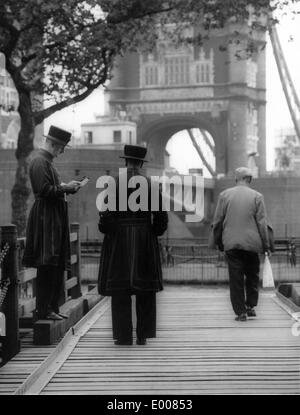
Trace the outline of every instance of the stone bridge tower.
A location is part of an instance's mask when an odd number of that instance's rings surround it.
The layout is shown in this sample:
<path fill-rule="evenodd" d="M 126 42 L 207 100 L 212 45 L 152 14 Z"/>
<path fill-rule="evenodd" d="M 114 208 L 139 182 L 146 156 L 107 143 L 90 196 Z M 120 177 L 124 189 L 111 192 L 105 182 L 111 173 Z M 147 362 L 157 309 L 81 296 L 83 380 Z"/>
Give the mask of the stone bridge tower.
<path fill-rule="evenodd" d="M 236 51 L 243 48 L 243 43 L 249 37 L 246 25 L 238 28 L 240 43 L 231 43 L 224 52 L 220 46 L 229 39 L 238 27 L 229 24 L 225 29 L 216 32 L 202 47 L 188 46 L 176 47 L 162 38 L 157 41 L 156 48 L 150 53 L 132 53 L 118 60 L 107 93 L 107 110 L 112 115 L 120 113 L 137 123 L 137 133 L 138 141 L 147 143 L 150 161 L 159 168 L 163 167 L 164 151 L 168 140 L 177 132 L 185 129 L 200 128 L 209 132 L 215 141 L 216 173 L 230 176 L 236 167 L 248 164 L 259 176 L 266 171 L 265 114 L 266 97 L 265 84 L 265 52 L 254 53 L 250 58 L 236 59 Z M 263 45 L 264 35 L 255 35 L 257 44 Z"/>

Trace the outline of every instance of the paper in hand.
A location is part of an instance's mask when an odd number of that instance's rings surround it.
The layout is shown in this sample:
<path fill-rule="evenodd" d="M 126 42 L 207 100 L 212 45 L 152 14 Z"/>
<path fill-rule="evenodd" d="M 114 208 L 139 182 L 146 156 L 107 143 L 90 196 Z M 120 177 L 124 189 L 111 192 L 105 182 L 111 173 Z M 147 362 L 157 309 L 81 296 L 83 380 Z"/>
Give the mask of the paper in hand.
<path fill-rule="evenodd" d="M 81 187 L 85 186 L 89 181 L 89 179 L 90 178 L 86 177 L 81 181 L 80 182 L 80 187 Z"/>

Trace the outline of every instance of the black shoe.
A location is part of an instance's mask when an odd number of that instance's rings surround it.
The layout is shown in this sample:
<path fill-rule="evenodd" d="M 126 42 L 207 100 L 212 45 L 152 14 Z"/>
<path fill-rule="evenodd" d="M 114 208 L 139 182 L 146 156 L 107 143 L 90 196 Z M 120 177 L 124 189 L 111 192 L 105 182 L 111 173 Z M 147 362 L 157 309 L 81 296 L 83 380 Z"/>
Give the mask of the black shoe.
<path fill-rule="evenodd" d="M 247 316 L 250 317 L 256 317 L 256 313 L 254 309 L 255 308 L 249 308 L 251 307 L 247 308 Z"/>
<path fill-rule="evenodd" d="M 65 319 L 68 319 L 68 315 L 64 314 L 60 312 L 56 314 L 58 314 L 58 315 Z"/>
<path fill-rule="evenodd" d="M 52 311 L 53 312 L 49 312 L 45 318 L 48 320 L 63 320 L 63 318 L 59 315 Z"/>
<path fill-rule="evenodd" d="M 117 345 L 132 345 L 133 343 L 132 339 L 123 340 L 119 339 L 118 339 L 114 341 L 114 344 Z"/>
<path fill-rule="evenodd" d="M 247 315 L 244 313 L 243 313 L 239 315 L 234 319 L 237 321 L 246 321 L 247 319 Z"/>
<path fill-rule="evenodd" d="M 136 340 L 136 344 L 139 345 L 146 345 L 147 341 L 146 342 L 146 338 L 137 338 Z"/>

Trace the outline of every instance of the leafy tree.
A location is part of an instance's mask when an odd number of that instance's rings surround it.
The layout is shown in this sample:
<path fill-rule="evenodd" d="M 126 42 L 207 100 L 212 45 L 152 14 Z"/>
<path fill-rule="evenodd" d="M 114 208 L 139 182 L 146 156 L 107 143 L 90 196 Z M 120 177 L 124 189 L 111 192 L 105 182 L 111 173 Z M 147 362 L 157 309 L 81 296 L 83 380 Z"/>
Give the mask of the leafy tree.
<path fill-rule="evenodd" d="M 200 44 L 208 38 L 212 30 L 223 27 L 229 21 L 238 23 L 249 17 L 249 13 L 258 17 L 281 6 L 286 6 L 295 1 L 289 0 L 274 1 L 271 7 L 269 0 L 96 0 L 6 0 L 0 4 L 0 50 L 6 57 L 6 68 L 14 83 L 19 96 L 19 111 L 21 125 L 16 153 L 18 163 L 15 182 L 12 192 L 12 222 L 17 224 L 19 234 L 23 234 L 25 230 L 27 201 L 30 192 L 28 184 L 28 157 L 33 149 L 34 130 L 36 125 L 55 112 L 84 99 L 95 89 L 110 79 L 115 59 L 118 55 L 146 46 L 151 50 L 157 37 L 156 24 L 160 23 L 162 28 L 168 22 L 177 22 L 176 30 L 168 35 L 175 41 L 194 42 Z M 193 38 L 185 38 L 183 29 L 192 25 L 198 26 L 199 30 Z M 40 101 L 43 96 L 51 97 L 51 105 L 45 108 Z M 251 29 L 265 29 L 264 25 L 255 18 Z M 247 50 L 252 52 L 254 44 L 249 43 Z"/>

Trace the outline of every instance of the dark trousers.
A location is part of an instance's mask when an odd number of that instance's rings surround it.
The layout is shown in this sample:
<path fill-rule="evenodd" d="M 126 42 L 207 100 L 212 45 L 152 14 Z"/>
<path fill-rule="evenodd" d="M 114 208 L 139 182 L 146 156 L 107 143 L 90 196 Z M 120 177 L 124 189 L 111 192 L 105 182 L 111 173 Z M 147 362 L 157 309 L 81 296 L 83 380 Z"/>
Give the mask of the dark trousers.
<path fill-rule="evenodd" d="M 59 299 L 62 291 L 64 276 L 64 269 L 56 266 L 41 266 L 37 268 L 36 287 L 36 305 L 37 317 L 41 319 L 46 317 L 46 316 L 50 311 L 59 312 Z"/>
<path fill-rule="evenodd" d="M 257 253 L 236 249 L 225 251 L 229 273 L 230 295 L 231 301 L 234 312 L 238 315 L 246 312 L 246 307 L 255 307 L 258 301 L 259 279 L 259 273 L 260 265 L 259 256 Z M 245 295 L 245 290 L 246 292 L 246 298 Z"/>
<path fill-rule="evenodd" d="M 112 320 L 113 338 L 116 339 L 123 340 L 132 339 L 132 329 L 133 331 L 132 317 L 131 294 L 123 293 L 112 294 L 111 300 L 112 314 Z M 156 292 L 150 292 L 148 293 L 136 294 L 136 315 L 137 319 L 136 332 L 137 337 L 142 338 L 156 337 Z"/>

